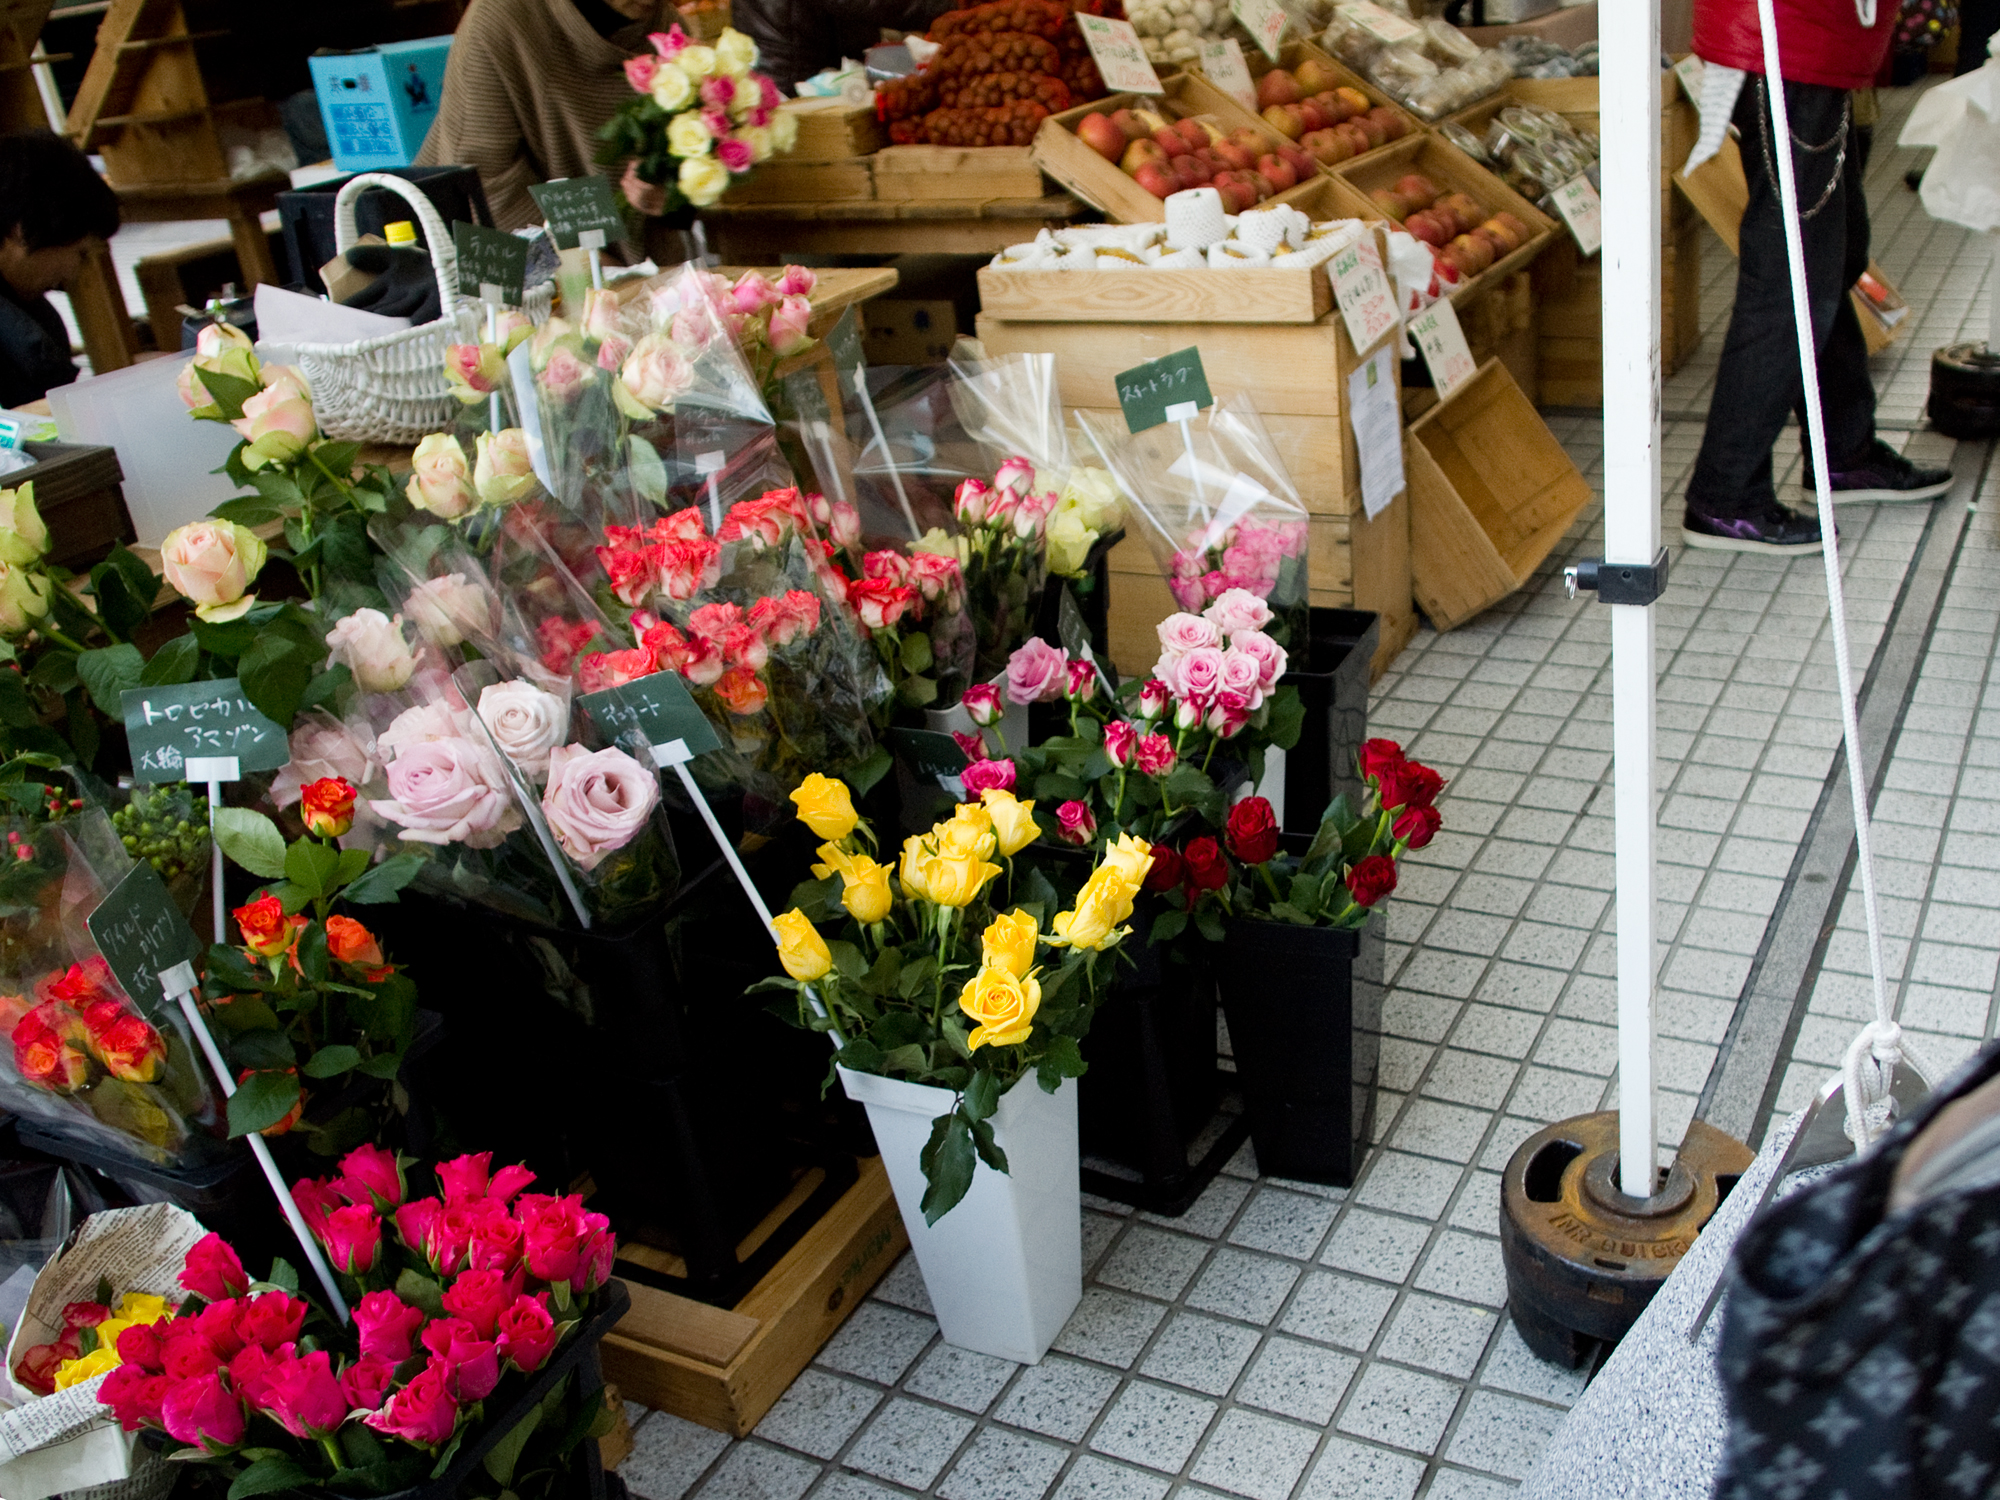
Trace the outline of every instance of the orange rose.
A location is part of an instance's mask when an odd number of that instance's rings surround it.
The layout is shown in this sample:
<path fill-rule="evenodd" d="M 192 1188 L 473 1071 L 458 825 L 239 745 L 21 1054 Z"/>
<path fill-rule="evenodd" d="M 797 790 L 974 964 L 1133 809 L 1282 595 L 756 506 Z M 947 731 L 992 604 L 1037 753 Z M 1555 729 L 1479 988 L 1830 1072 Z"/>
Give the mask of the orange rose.
<path fill-rule="evenodd" d="M 90 1060 L 80 1045 L 85 1035 L 82 1017 L 57 1001 L 37 1006 L 17 1023 L 13 1034 L 14 1064 L 22 1079 L 30 1084 L 57 1093 L 71 1093 L 89 1080 Z"/>
<path fill-rule="evenodd" d="M 152 1083 L 158 1078 L 166 1058 L 166 1048 L 158 1031 L 141 1017 L 128 1010 L 122 1001 L 107 998 L 92 1005 L 83 1015 L 89 1050 L 113 1077 L 129 1083 Z"/>
<path fill-rule="evenodd" d="M 379 941 L 363 924 L 346 916 L 334 915 L 326 920 L 326 934 L 329 954 L 336 961 L 353 966 L 375 968 L 383 966 L 384 958 Z"/>
<path fill-rule="evenodd" d="M 258 1133 L 266 1137 L 274 1137 L 286 1134 L 296 1126 L 302 1117 L 305 1100 L 305 1092 L 302 1087 L 299 1096 L 292 1109 L 280 1120 Z M 239 1085 L 247 1081 L 256 1070 L 245 1069 L 239 1072 L 237 1080 Z M 289 1068 L 282 1071 L 289 1075 L 296 1075 L 296 1069 Z"/>
<path fill-rule="evenodd" d="M 289 950 L 295 942 L 298 928 L 304 926 L 303 919 L 288 920 L 277 897 L 268 894 L 244 906 L 233 909 L 232 915 L 237 922 L 247 949 L 257 957 L 276 958 Z"/>
<path fill-rule="evenodd" d="M 768 697 L 768 688 L 751 668 L 739 665 L 724 672 L 714 685 L 713 691 L 731 713 L 741 716 L 747 716 L 758 712 L 764 707 Z"/>
<path fill-rule="evenodd" d="M 340 777 L 327 777 L 307 783 L 301 789 L 301 816 L 307 831 L 314 836 L 325 839 L 335 839 L 347 833 L 353 824 L 358 789 Z"/>

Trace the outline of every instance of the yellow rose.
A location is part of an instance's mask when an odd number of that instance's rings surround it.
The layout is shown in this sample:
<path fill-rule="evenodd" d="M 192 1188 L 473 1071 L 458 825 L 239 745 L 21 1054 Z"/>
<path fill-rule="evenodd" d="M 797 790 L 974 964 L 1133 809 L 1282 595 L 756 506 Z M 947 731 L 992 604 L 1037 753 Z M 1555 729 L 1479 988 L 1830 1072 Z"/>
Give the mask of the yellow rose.
<path fill-rule="evenodd" d="M 675 59 L 676 65 L 692 79 L 698 82 L 714 74 L 717 69 L 717 56 L 714 48 L 698 44 L 684 47 Z"/>
<path fill-rule="evenodd" d="M 1092 874 L 1078 895 L 1073 910 L 1057 914 L 1052 924 L 1055 936 L 1049 941 L 1079 948 L 1102 949 L 1132 912 L 1132 893 L 1124 885 L 1114 870 L 1101 868 Z"/>
<path fill-rule="evenodd" d="M 996 836 L 992 822 L 984 807 L 976 804 L 958 804 L 951 820 L 934 825 L 932 833 L 940 852 L 949 856 L 978 860 L 990 858 L 996 850 Z"/>
<path fill-rule="evenodd" d="M 1117 841 L 1106 848 L 1098 871 L 1113 871 L 1131 895 L 1140 889 L 1152 864 L 1151 845 L 1127 833 L 1121 833 Z"/>
<path fill-rule="evenodd" d="M 32 481 L 16 489 L 0 489 L 0 559 L 17 566 L 27 566 L 36 562 L 49 551 L 49 533 L 34 503 L 34 487 Z"/>
<path fill-rule="evenodd" d="M 801 982 L 811 982 L 824 976 L 831 969 L 831 954 L 813 924 L 796 907 L 776 917 L 773 924 L 776 929 L 780 962 L 789 976 Z"/>
<path fill-rule="evenodd" d="M 1100 534 L 1085 524 L 1076 508 L 1063 503 L 1059 505 L 1047 525 L 1045 535 L 1048 569 L 1054 575 L 1074 577 L 1082 572 L 1090 550 Z"/>
<path fill-rule="evenodd" d="M 1002 970 L 1018 977 L 1025 977 L 1033 967 L 1039 934 L 1036 918 L 1017 908 L 1012 914 L 997 915 L 982 934 L 982 964 L 987 969 Z"/>
<path fill-rule="evenodd" d="M 837 870 L 843 881 L 842 904 L 851 915 L 865 924 L 880 922 L 886 917 L 893 902 L 893 893 L 889 882 L 890 868 L 865 854 L 848 852 L 829 842 L 817 851 L 824 863 L 812 866 L 816 878 L 824 879 Z"/>
<path fill-rule="evenodd" d="M 1003 969 L 988 968 L 966 983 L 959 998 L 960 1009 L 979 1024 L 968 1038 L 968 1048 L 975 1050 L 984 1045 L 1002 1046 L 1020 1043 L 1028 1038 L 1041 999 L 1041 987 L 1032 973 L 1019 977 Z"/>
<path fill-rule="evenodd" d="M 118 1367 L 121 1362 L 115 1345 L 100 1345 L 96 1350 L 77 1359 L 66 1361 L 58 1367 L 54 1379 L 55 1389 L 63 1390 Z"/>
<path fill-rule="evenodd" d="M 795 148 L 798 136 L 798 119 L 795 113 L 780 110 L 773 118 L 771 127 L 773 148 L 777 153 L 788 153 Z"/>
<path fill-rule="evenodd" d="M 668 127 L 667 134 L 668 149 L 671 155 L 682 158 L 704 157 L 710 152 L 715 137 L 699 112 L 690 110 L 673 118 Z"/>
<path fill-rule="evenodd" d="M 740 79 L 756 66 L 759 54 L 756 44 L 749 36 L 731 27 L 725 27 L 714 48 L 715 64 L 723 74 Z"/>
<path fill-rule="evenodd" d="M 901 881 L 906 895 L 940 906 L 958 908 L 969 904 L 989 880 L 1001 873 L 999 866 L 970 857 L 949 855 L 928 846 L 924 836 L 912 836 L 905 842 L 900 871 Z"/>
<path fill-rule="evenodd" d="M 773 133 L 771 127 L 766 126 L 746 125 L 739 128 L 737 136 L 751 146 L 753 164 L 768 160 L 774 153 Z"/>
<path fill-rule="evenodd" d="M 828 841 L 844 839 L 853 832 L 859 821 L 848 789 L 842 781 L 813 772 L 789 795 L 797 810 L 796 816 L 817 836 Z"/>
<path fill-rule="evenodd" d="M 698 207 L 708 206 L 718 201 L 730 185 L 731 175 L 728 168 L 711 155 L 687 158 L 681 162 L 676 181 L 679 190 L 690 203 Z"/>
<path fill-rule="evenodd" d="M 1058 513 L 1072 509 L 1085 527 L 1100 531 L 1121 523 L 1123 512 L 1121 493 L 1113 476 L 1106 469 L 1085 465 L 1072 470 L 1059 497 Z"/>
<path fill-rule="evenodd" d="M 161 1296 L 128 1291 L 123 1296 L 117 1308 L 117 1316 L 127 1324 L 152 1324 L 171 1315 L 175 1309 Z"/>
<path fill-rule="evenodd" d="M 1012 792 L 996 788 L 989 788 L 981 793 L 981 799 L 996 835 L 998 853 L 1009 858 L 1036 840 L 1041 832 L 1032 817 L 1034 801 L 1018 801 Z"/>

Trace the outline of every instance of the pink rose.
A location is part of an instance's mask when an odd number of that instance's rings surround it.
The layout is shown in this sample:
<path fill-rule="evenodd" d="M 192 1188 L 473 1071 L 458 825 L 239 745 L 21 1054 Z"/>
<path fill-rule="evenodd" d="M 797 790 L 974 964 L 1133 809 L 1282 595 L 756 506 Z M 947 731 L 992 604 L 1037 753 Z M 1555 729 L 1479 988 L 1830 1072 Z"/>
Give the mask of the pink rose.
<path fill-rule="evenodd" d="M 401 1163 L 395 1152 L 368 1143 L 356 1148 L 341 1160 L 341 1181 L 353 1203 L 367 1202 L 380 1211 L 391 1211 L 404 1201 L 407 1190 Z"/>
<path fill-rule="evenodd" d="M 458 1406 L 448 1387 L 448 1367 L 434 1359 L 394 1396 L 386 1407 L 364 1418 L 365 1423 L 375 1430 L 421 1447 L 436 1449 L 448 1439 L 457 1425 Z"/>
<path fill-rule="evenodd" d="M 987 727 L 999 722 L 1004 712 L 999 689 L 989 683 L 979 683 L 967 688 L 961 698 L 961 704 L 975 725 Z"/>
<path fill-rule="evenodd" d="M 1088 844 L 1096 831 L 1096 821 L 1088 805 L 1082 801 L 1071 800 L 1063 803 L 1058 809 L 1059 836 L 1066 842 L 1080 846 Z"/>
<path fill-rule="evenodd" d="M 1171 741 L 1163 734 L 1154 733 L 1143 736 L 1137 744 L 1137 766 L 1144 774 L 1155 777 L 1164 776 L 1172 770 L 1178 758 Z"/>
<path fill-rule="evenodd" d="M 1273 617 L 1273 613 L 1263 598 L 1246 590 L 1225 590 L 1204 612 L 1204 616 L 1224 636 L 1234 636 L 1237 632 L 1261 630 Z"/>
<path fill-rule="evenodd" d="M 930 553 L 917 553 L 908 558 L 908 581 L 918 588 L 927 601 L 936 601 L 949 594 L 955 596 L 962 587 L 962 570 L 956 557 Z"/>
<path fill-rule="evenodd" d="M 859 542 L 861 529 L 858 510 L 852 503 L 844 501 L 834 501 L 830 507 L 829 534 L 835 546 L 843 550 L 853 547 Z"/>
<path fill-rule="evenodd" d="M 773 352 L 782 357 L 796 353 L 812 342 L 807 330 L 812 314 L 811 305 L 804 296 L 786 296 L 771 313 L 768 334 L 768 339 Z M 742 168 L 731 167 L 732 171 L 748 170 L 749 146 L 739 141 L 725 141 L 718 153 L 725 165 L 730 165 L 729 152 L 731 147 L 740 147 L 746 159 Z"/>
<path fill-rule="evenodd" d="M 413 453 L 413 472 L 406 486 L 406 495 L 413 507 L 428 512 L 448 521 L 460 519 L 478 507 L 479 497 L 472 481 L 472 467 L 461 445 L 450 434 L 432 433 L 422 439 Z"/>
<path fill-rule="evenodd" d="M 374 1355 L 365 1355 L 339 1374 L 340 1389 L 353 1410 L 368 1412 L 376 1410 L 392 1385 L 396 1367 L 394 1362 Z"/>
<path fill-rule="evenodd" d="M 740 174 L 748 171 L 754 163 L 754 150 L 748 142 L 733 136 L 727 136 L 718 141 L 715 154 L 718 161 L 733 174 Z M 725 80 L 712 80 L 712 82 L 728 82 Z M 773 347 L 778 347 L 774 338 Z"/>
<path fill-rule="evenodd" d="M 1127 721 L 1115 720 L 1105 724 L 1103 746 L 1107 756 L 1115 767 L 1124 768 L 1133 764 L 1136 756 L 1138 734 L 1133 725 Z"/>
<path fill-rule="evenodd" d="M 390 798 L 369 802 L 376 813 L 399 827 L 404 840 L 439 845 L 461 842 L 472 848 L 495 848 L 520 822 L 504 770 L 491 751 L 467 738 L 451 738 L 420 743 L 399 753 L 386 771 Z"/>
<path fill-rule="evenodd" d="M 1224 634 L 1218 625 L 1200 615 L 1182 612 L 1169 616 L 1158 624 L 1156 630 L 1164 656 L 1183 656 L 1202 647 L 1220 647 L 1224 642 Z M 1156 670 L 1155 676 L 1165 676 Z"/>
<path fill-rule="evenodd" d="M 525 1231 L 527 1267 L 533 1276 L 546 1282 L 568 1282 L 575 1276 L 588 1227 L 579 1196 L 526 1195 L 516 1209 Z"/>
<path fill-rule="evenodd" d="M 623 67 L 630 86 L 637 94 L 646 95 L 650 93 L 654 76 L 660 67 L 658 56 L 641 54 L 625 60 Z"/>
<path fill-rule="evenodd" d="M 331 661 L 348 667 L 357 686 L 369 693 L 391 693 L 407 686 L 418 664 L 402 632 L 402 615 L 388 616 L 377 610 L 364 607 L 337 621 L 325 636 Z"/>
<path fill-rule="evenodd" d="M 415 1336 L 426 1320 L 423 1309 L 404 1302 L 392 1291 L 380 1290 L 367 1293 L 352 1309 L 361 1355 L 384 1358 L 393 1365 L 409 1358 Z M 423 1200 L 435 1207 L 434 1200 Z M 399 1213 L 399 1230 L 403 1220 Z"/>
<path fill-rule="evenodd" d="M 986 517 L 991 506 L 992 492 L 987 484 L 975 478 L 969 478 L 962 481 L 957 487 L 954 498 L 954 511 L 958 519 L 965 524 L 975 526 L 980 524 Z"/>
<path fill-rule="evenodd" d="M 703 80 L 699 90 L 699 95 L 703 104 L 713 108 L 727 108 L 733 100 L 736 89 L 736 81 L 727 75 L 715 75 Z"/>
<path fill-rule="evenodd" d="M 808 296 L 817 286 L 817 273 L 806 267 L 798 265 L 785 265 L 775 288 L 785 296 Z M 761 88 L 775 93 L 774 87 L 769 80 L 760 77 L 758 81 Z"/>
<path fill-rule="evenodd" d="M 498 1324 L 497 1348 L 499 1355 L 523 1373 L 532 1373 L 545 1363 L 556 1346 L 559 1337 L 553 1320 L 547 1309 L 548 1293 L 541 1293 L 533 1297 L 521 1296 L 501 1315 Z"/>
<path fill-rule="evenodd" d="M 614 395 L 621 409 L 636 420 L 644 420 L 651 415 L 671 409 L 676 401 L 692 387 L 694 378 L 692 366 L 672 340 L 656 333 L 639 340 L 622 366 Z"/>
<path fill-rule="evenodd" d="M 1288 667 L 1288 653 L 1271 637 L 1258 629 L 1247 629 L 1233 633 L 1230 643 L 1230 653 L 1242 653 L 1253 657 L 1258 661 L 1260 669 L 1258 684 L 1260 691 L 1268 693 Z"/>
<path fill-rule="evenodd" d="M 690 42 L 679 24 L 675 22 L 666 32 L 649 34 L 648 40 L 660 58 L 671 61 L 689 46 Z"/>
<path fill-rule="evenodd" d="M 491 1170 L 491 1151 L 464 1155 L 438 1164 L 437 1172 L 446 1203 L 491 1198 L 503 1205 L 536 1181 L 534 1173 L 522 1164 L 503 1166 L 497 1173 Z"/>
<path fill-rule="evenodd" d="M 1087 702 L 1097 694 L 1099 674 L 1093 662 L 1080 659 L 1071 659 L 1066 666 L 1065 696 L 1075 702 Z"/>
<path fill-rule="evenodd" d="M 329 1354 L 323 1350 L 278 1362 L 266 1376 L 260 1407 L 295 1437 L 315 1440 L 338 1429 L 350 1414 L 346 1395 L 331 1369 Z"/>
<path fill-rule="evenodd" d="M 188 1253 L 178 1279 L 182 1288 L 210 1302 L 241 1296 L 248 1290 L 250 1280 L 233 1248 L 217 1234 L 211 1232 L 198 1241 Z"/>
<path fill-rule="evenodd" d="M 470 1324 L 480 1338 L 493 1338 L 501 1314 L 510 1306 L 521 1289 L 519 1282 L 497 1271 L 469 1269 L 458 1277 L 443 1293 L 443 1307 L 447 1313 Z"/>
<path fill-rule="evenodd" d="M 256 596 L 246 592 L 266 561 L 267 545 L 250 530 L 233 522 L 199 521 L 172 530 L 163 541 L 161 551 L 163 572 L 168 583 L 195 605 L 202 618 L 221 623 L 247 612 L 254 605 Z"/>
<path fill-rule="evenodd" d="M 225 1388 L 218 1372 L 212 1372 L 195 1378 L 185 1379 L 169 1389 L 162 1402 L 162 1421 L 169 1434 L 178 1441 L 200 1447 L 211 1454 L 224 1454 L 241 1444 L 246 1427 L 242 1402 Z"/>
<path fill-rule="evenodd" d="M 1173 668 L 1179 681 L 1167 679 L 1176 689 L 1177 696 L 1205 701 L 1211 699 L 1222 687 L 1224 652 L 1209 645 L 1189 652 Z"/>
<path fill-rule="evenodd" d="M 755 313 L 767 306 L 775 306 L 782 301 L 783 296 L 767 278 L 755 271 L 746 271 L 732 286 L 726 304 L 730 311 L 745 314 Z"/>
<path fill-rule="evenodd" d="M 1259 685 L 1264 665 L 1258 656 L 1232 648 L 1222 653 L 1222 662 L 1218 680 L 1221 691 L 1235 694 L 1243 698 L 1251 712 L 1261 705 L 1263 694 Z"/>
<path fill-rule="evenodd" d="M 1006 690 L 1009 701 L 1017 705 L 1053 701 L 1062 696 L 1067 683 L 1067 653 L 1037 638 L 1030 638 L 1011 655 L 1006 670 Z"/>
<path fill-rule="evenodd" d="M 1205 725 L 1212 732 L 1224 739 L 1232 738 L 1246 726 L 1252 707 L 1240 694 L 1225 690 L 1217 693 L 1207 714 Z"/>
<path fill-rule="evenodd" d="M 1033 487 L 1036 472 L 1032 464 L 1024 457 L 1014 456 L 1004 461 L 996 471 L 992 484 L 993 489 L 1009 491 L 1016 501 L 1025 497 Z"/>
<path fill-rule="evenodd" d="M 564 851 L 584 870 L 594 870 L 605 858 L 631 841 L 648 820 L 659 799 L 657 774 L 615 747 L 588 753 L 576 745 L 552 749 L 542 806 L 551 830 Z"/>
<path fill-rule="evenodd" d="M 328 1217 L 322 1238 L 330 1262 L 336 1270 L 358 1277 L 373 1269 L 379 1256 L 381 1237 L 381 1219 L 371 1207 L 351 1205 L 333 1211 Z"/>
<path fill-rule="evenodd" d="M 1059 502 L 1059 495 L 1052 490 L 1038 495 L 1032 494 L 1022 497 L 1012 517 L 1012 524 L 1016 536 L 1024 540 L 1041 538 L 1045 532 L 1048 520 Z"/>
<path fill-rule="evenodd" d="M 566 403 L 571 400 L 587 385 L 596 380 L 596 372 L 575 350 L 567 347 L 557 347 L 549 356 L 546 363 L 536 378 L 538 383 L 556 401 Z"/>
<path fill-rule="evenodd" d="M 253 1344 L 273 1350 L 298 1339 L 308 1310 L 307 1303 L 275 1289 L 238 1303 L 229 1322 L 230 1329 L 243 1344 Z M 212 1304 L 204 1317 L 221 1312 L 228 1304 Z M 211 1346 L 216 1347 L 216 1338 L 210 1337 Z M 228 1357 L 220 1346 L 215 1351 Z"/>
<path fill-rule="evenodd" d="M 967 798 L 975 798 L 987 790 L 1012 790 L 1016 781 L 1016 767 L 1011 759 L 980 759 L 967 766 L 960 776 Z"/>
<path fill-rule="evenodd" d="M 491 633 L 493 608 L 483 583 L 468 581 L 464 573 L 452 573 L 415 584 L 404 603 L 411 622 L 427 641 L 445 650 L 459 645 L 467 638 Z"/>
<path fill-rule="evenodd" d="M 1165 710 L 1171 698 L 1171 690 L 1166 682 L 1162 681 L 1156 676 L 1143 683 L 1139 699 L 1139 712 L 1141 717 L 1148 721 L 1156 720 Z"/>

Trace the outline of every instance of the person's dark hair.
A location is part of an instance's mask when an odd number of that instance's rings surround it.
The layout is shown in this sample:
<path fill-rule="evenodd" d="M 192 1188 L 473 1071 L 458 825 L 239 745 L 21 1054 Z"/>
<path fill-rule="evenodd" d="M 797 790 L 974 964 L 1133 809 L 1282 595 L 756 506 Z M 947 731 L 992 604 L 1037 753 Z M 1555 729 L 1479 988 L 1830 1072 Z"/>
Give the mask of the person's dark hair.
<path fill-rule="evenodd" d="M 92 235 L 108 239 L 120 225 L 118 197 L 73 144 L 47 130 L 0 135 L 0 239 L 19 228 L 29 251 L 68 245 Z"/>

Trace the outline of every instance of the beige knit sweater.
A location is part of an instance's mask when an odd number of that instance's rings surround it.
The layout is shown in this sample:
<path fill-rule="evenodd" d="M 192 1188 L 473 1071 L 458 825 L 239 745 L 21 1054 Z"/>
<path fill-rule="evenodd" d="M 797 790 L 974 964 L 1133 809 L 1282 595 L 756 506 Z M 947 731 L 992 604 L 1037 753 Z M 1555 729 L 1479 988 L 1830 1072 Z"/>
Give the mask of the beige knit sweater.
<path fill-rule="evenodd" d="M 637 22 L 607 38 L 599 36 L 570 0 L 473 0 L 453 38 L 438 115 L 417 157 L 416 165 L 471 165 L 478 170 L 498 228 L 513 229 L 542 221 L 528 190 L 529 184 L 590 173 L 597 148 L 596 132 L 632 93 L 622 70 L 623 60 L 645 49 L 650 23 Z"/>

